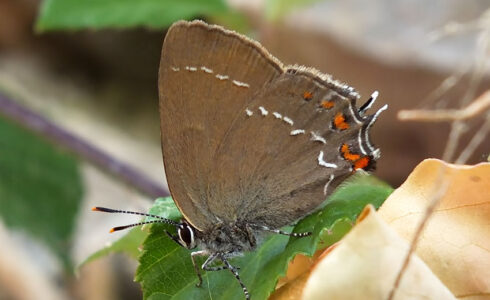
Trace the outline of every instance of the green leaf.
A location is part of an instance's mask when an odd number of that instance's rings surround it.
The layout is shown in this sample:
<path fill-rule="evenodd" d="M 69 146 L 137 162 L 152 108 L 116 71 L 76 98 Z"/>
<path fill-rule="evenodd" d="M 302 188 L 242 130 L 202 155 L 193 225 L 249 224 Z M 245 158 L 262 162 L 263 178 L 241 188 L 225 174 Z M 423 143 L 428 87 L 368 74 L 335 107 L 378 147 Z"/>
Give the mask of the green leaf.
<path fill-rule="evenodd" d="M 318 0 L 266 0 L 265 5 L 265 15 L 268 20 L 272 21 L 276 21 L 282 18 L 289 13 L 294 10 L 311 4 L 320 1 Z"/>
<path fill-rule="evenodd" d="M 152 207 L 149 211 L 149 214 L 157 215 L 166 218 L 176 221 L 179 221 L 182 217 L 181 213 L 180 212 L 175 205 L 171 197 L 163 197 L 156 199 Z M 154 220 L 154 218 L 148 217 L 145 220 L 147 221 Z"/>
<path fill-rule="evenodd" d="M 238 11 L 230 10 L 219 14 L 215 14 L 207 19 L 210 23 L 215 24 L 219 24 L 224 27 L 228 29 L 233 30 L 240 33 L 248 35 L 252 32 L 252 28 L 250 22 L 245 15 Z"/>
<path fill-rule="evenodd" d="M 71 237 L 74 228 L 76 216 L 82 197 L 82 190 L 81 179 L 76 160 L 71 156 L 35 135 L 1 118 L 0 120 L 0 216 L 5 224 L 9 227 L 23 230 L 48 246 L 62 261 L 67 269 L 71 268 L 69 254 Z"/>
<path fill-rule="evenodd" d="M 228 11 L 224 0 L 136 0 L 44 0 L 40 12 L 36 25 L 36 29 L 40 31 L 67 29 L 83 29 L 88 28 L 92 29 L 111 28 L 126 28 L 138 26 L 144 26 L 154 28 L 165 28 L 174 22 L 181 19 L 187 19 L 198 16 L 218 14 Z"/>
<path fill-rule="evenodd" d="M 231 264 L 240 267 L 240 276 L 252 295 L 252 299 L 266 299 L 273 290 L 279 277 L 284 275 L 289 261 L 298 253 L 312 255 L 318 247 L 324 248 L 330 245 L 342 237 L 348 229 L 344 224 L 352 222 L 369 202 L 378 208 L 392 191 L 389 186 L 369 176 L 361 176 L 357 175 L 337 189 L 335 193 L 327 200 L 327 204 L 319 211 L 305 218 L 294 227 L 295 232 L 313 231 L 313 235 L 305 238 L 291 238 L 280 235 L 272 235 L 264 241 L 258 249 L 243 256 L 232 259 Z M 181 247 L 167 237 L 162 231 L 170 226 L 158 225 L 152 226 L 149 236 L 144 243 L 144 250 L 140 258 L 140 262 L 135 279 L 141 284 L 145 299 L 243 299 L 244 295 L 238 283 L 232 274 L 226 270 L 214 272 L 203 272 L 203 285 L 199 288 L 195 287 L 197 280 L 190 258 L 190 251 Z M 197 262 L 202 265 L 204 258 Z M 327 234 L 329 229 L 333 234 Z"/>
<path fill-rule="evenodd" d="M 77 268 L 78 269 L 84 265 L 98 259 L 114 253 L 124 253 L 135 259 L 137 259 L 141 252 L 140 247 L 145 239 L 148 235 L 149 231 L 143 228 L 134 228 L 125 235 L 111 244 L 97 251 L 84 260 Z M 154 204 L 148 213 L 175 220 L 179 220 L 182 216 L 176 207 L 171 197 L 167 197 L 165 198 L 160 198 L 156 199 Z M 146 217 L 146 221 L 154 220 L 156 218 Z"/>
<path fill-rule="evenodd" d="M 140 228 L 134 228 L 125 235 L 116 241 L 92 254 L 81 263 L 76 269 L 79 269 L 86 264 L 98 259 L 114 253 L 124 253 L 133 258 L 137 259 L 140 254 L 139 248 L 143 243 L 144 239 L 148 236 L 148 231 L 144 230 Z"/>

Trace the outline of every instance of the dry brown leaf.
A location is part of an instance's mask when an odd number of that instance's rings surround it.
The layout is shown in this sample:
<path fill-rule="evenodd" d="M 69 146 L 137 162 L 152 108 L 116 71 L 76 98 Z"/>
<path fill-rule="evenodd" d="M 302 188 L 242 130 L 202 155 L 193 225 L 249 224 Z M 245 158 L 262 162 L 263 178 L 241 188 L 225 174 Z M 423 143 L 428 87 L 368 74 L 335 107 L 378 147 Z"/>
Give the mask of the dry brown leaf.
<path fill-rule="evenodd" d="M 429 201 L 433 199 L 439 188 L 438 183 L 445 181 L 450 181 L 447 190 L 441 200 L 439 206 L 429 221 L 420 239 L 416 252 L 427 264 L 431 269 L 452 292 L 457 298 L 472 299 L 490 299 L 490 163 L 483 163 L 473 166 L 451 165 L 435 159 L 428 159 L 419 164 L 401 187 L 396 190 L 385 202 L 379 211 L 379 215 L 407 241 L 412 241 L 414 231 L 420 220 Z M 441 181 L 437 176 L 444 176 Z"/>
<path fill-rule="evenodd" d="M 269 298 L 269 300 L 292 300 L 301 299 L 302 292 L 305 284 L 308 279 L 310 271 L 309 270 L 300 274 L 293 279 L 276 290 Z"/>
<path fill-rule="evenodd" d="M 313 269 L 307 281 L 303 291 L 303 299 L 311 300 L 322 299 L 386 299 L 393 285 L 395 278 L 408 250 L 408 243 L 404 240 L 379 217 L 372 206 L 368 206 L 360 216 L 360 221 L 344 238 L 334 249 L 320 259 Z M 401 282 L 396 298 L 397 300 L 410 299 L 456 299 L 450 292 L 421 260 L 421 259 L 414 255 L 406 273 Z"/>
<path fill-rule="evenodd" d="M 310 273 L 312 267 L 318 260 L 321 255 L 322 255 L 337 244 L 335 244 L 326 249 L 323 249 L 316 251 L 312 258 L 301 254 L 296 255 L 293 260 L 289 263 L 286 276 L 280 278 L 275 290 L 268 299 L 273 300 L 289 300 L 300 299 L 303 288 Z"/>
<path fill-rule="evenodd" d="M 289 262 L 287 270 L 286 276 L 280 278 L 276 286 L 276 290 L 287 284 L 293 281 L 298 277 L 302 276 L 306 273 L 309 273 L 309 271 L 314 262 L 314 258 L 306 256 L 302 254 L 298 254 Z M 319 256 L 316 254 L 315 252 L 315 256 Z"/>

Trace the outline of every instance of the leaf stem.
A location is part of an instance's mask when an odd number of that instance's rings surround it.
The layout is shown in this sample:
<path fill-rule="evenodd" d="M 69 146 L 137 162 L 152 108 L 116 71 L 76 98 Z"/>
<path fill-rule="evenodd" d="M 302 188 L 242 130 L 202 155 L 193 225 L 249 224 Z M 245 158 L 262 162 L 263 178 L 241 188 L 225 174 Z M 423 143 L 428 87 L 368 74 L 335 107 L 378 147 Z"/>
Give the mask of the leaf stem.
<path fill-rule="evenodd" d="M 142 193 L 153 198 L 169 196 L 169 192 L 162 185 L 155 182 L 142 173 L 125 163 L 117 159 L 86 141 L 80 138 L 50 121 L 46 118 L 21 105 L 10 99 L 4 94 L 0 92 L 0 114 L 26 128 L 51 141 L 56 145 L 60 145 L 84 160 L 96 166 L 103 171 L 110 174 L 132 186 Z"/>

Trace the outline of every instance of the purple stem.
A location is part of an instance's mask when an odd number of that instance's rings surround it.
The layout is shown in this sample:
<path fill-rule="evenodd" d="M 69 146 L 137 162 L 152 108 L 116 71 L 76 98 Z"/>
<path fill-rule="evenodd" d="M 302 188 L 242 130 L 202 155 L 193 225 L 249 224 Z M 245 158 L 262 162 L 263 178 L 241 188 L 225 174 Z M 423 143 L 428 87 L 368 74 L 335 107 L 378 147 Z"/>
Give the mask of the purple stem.
<path fill-rule="evenodd" d="M 161 185 L 155 182 L 140 172 L 123 162 L 118 160 L 86 141 L 61 128 L 42 116 L 20 105 L 14 101 L 7 98 L 4 94 L 0 93 L 0 114 L 16 122 L 22 126 L 52 141 L 56 144 L 65 147 L 83 159 L 95 165 L 104 171 L 116 176 L 146 195 L 153 198 L 169 196 L 169 192 Z"/>

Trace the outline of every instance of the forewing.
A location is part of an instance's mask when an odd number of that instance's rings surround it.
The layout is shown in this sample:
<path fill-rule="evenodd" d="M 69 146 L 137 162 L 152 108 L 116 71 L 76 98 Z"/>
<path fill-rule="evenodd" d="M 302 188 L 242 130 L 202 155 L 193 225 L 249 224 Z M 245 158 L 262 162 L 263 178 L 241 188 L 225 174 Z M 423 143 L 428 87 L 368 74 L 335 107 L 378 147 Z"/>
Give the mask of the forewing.
<path fill-rule="evenodd" d="M 211 180 L 218 173 L 225 177 L 230 170 L 216 169 L 216 154 L 229 134 L 232 126 L 243 117 L 244 110 L 258 92 L 265 86 L 283 73 L 280 63 L 269 55 L 258 43 L 216 26 L 211 26 L 199 21 L 192 22 L 178 22 L 169 29 L 164 42 L 159 73 L 159 88 L 162 146 L 165 167 L 169 188 L 175 202 L 188 221 L 196 228 L 204 230 L 219 221 L 219 216 L 224 214 L 219 208 L 212 205 L 218 195 L 212 187 L 216 183 Z M 222 198 L 220 203 L 227 200 Z"/>

